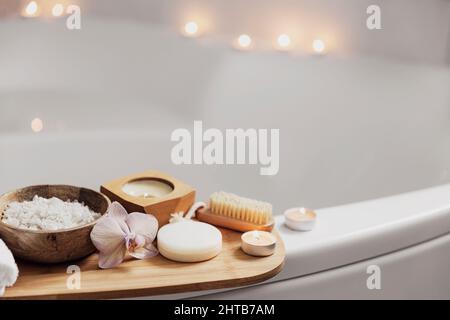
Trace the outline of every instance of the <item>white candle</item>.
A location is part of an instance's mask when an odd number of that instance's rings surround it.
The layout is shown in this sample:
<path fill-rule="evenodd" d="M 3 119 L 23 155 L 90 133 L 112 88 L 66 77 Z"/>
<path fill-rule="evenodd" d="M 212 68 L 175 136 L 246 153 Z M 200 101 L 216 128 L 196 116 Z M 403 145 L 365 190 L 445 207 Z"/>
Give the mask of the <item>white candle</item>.
<path fill-rule="evenodd" d="M 309 231 L 313 229 L 315 225 L 316 219 L 316 214 L 313 210 L 305 208 L 293 208 L 286 211 L 284 215 L 285 217 L 285 224 L 290 228 L 294 230 L 305 231 Z"/>
<path fill-rule="evenodd" d="M 251 231 L 244 233 L 241 237 L 242 242 L 241 247 L 244 252 L 250 255 L 257 256 L 269 256 L 273 254 L 275 250 L 276 246 L 277 238 L 271 233 L 263 231 Z"/>
<path fill-rule="evenodd" d="M 173 191 L 173 187 L 169 184 L 162 181 L 157 180 L 153 179 L 146 179 L 142 180 L 137 180 L 129 182 L 122 187 L 123 192 L 127 194 L 135 197 L 139 197 L 150 198 L 155 197 L 157 198 L 165 196 Z"/>

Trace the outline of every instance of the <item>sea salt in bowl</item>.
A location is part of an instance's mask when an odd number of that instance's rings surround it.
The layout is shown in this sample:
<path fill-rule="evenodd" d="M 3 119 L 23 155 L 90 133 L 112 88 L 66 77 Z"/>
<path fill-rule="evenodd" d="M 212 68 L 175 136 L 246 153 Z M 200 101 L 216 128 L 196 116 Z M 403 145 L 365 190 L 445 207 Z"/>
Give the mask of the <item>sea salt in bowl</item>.
<path fill-rule="evenodd" d="M 32 230 L 14 226 L 3 221 L 6 210 L 11 203 L 16 202 L 31 201 L 36 196 L 49 199 L 53 197 L 57 198 L 63 201 L 76 201 L 85 205 L 92 211 L 101 215 L 105 214 L 110 204 L 110 200 L 101 193 L 91 190 L 72 186 L 58 185 L 42 185 L 28 187 L 10 192 L 0 197 L 0 238 L 2 238 L 16 258 L 21 258 L 30 261 L 42 263 L 60 263 L 75 260 L 86 256 L 92 253 L 96 250 L 91 241 L 90 236 L 91 231 L 98 219 L 89 223 L 67 229 L 47 230 Z"/>

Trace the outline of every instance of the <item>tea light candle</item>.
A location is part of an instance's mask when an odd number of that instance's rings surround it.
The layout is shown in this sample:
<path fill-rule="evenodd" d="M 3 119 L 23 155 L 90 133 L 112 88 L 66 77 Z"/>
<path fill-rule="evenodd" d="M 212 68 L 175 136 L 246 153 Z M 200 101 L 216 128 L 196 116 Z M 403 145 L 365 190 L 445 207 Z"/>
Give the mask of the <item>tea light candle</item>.
<path fill-rule="evenodd" d="M 313 210 L 305 208 L 293 208 L 286 211 L 284 215 L 285 217 L 285 224 L 290 228 L 294 230 L 303 231 L 309 231 L 313 229 L 315 225 L 316 219 L 316 214 Z"/>
<path fill-rule="evenodd" d="M 138 180 L 132 181 L 124 185 L 122 189 L 126 194 L 136 197 L 145 197 L 143 198 L 160 197 L 165 196 L 173 191 L 173 187 L 167 183 L 158 180 L 152 179 L 146 179 L 142 180 Z"/>
<path fill-rule="evenodd" d="M 263 231 L 251 231 L 244 233 L 241 237 L 242 242 L 241 245 L 242 250 L 247 254 L 254 256 L 269 256 L 273 254 L 275 250 L 276 246 L 277 238 L 271 233 Z"/>

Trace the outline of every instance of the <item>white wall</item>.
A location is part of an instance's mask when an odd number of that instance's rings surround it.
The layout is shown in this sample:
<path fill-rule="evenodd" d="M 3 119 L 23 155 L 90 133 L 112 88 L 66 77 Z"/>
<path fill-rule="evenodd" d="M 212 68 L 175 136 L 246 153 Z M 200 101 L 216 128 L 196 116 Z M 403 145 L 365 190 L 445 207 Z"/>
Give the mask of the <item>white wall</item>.
<path fill-rule="evenodd" d="M 244 32 L 253 35 L 259 43 L 271 44 L 279 33 L 288 32 L 302 50 L 309 49 L 312 38 L 319 37 L 325 39 L 334 53 L 340 55 L 369 54 L 390 58 L 412 60 L 417 62 L 441 64 L 450 62 L 450 0 L 442 0 L 286 0 L 130 0 L 126 1 L 118 0 L 36 0 L 46 12 L 42 14 L 48 17 L 53 3 L 78 4 L 82 7 L 82 16 L 86 18 L 93 17 L 120 19 L 160 25 L 178 32 L 183 23 L 192 19 L 200 22 L 204 27 L 206 37 L 217 39 L 228 39 Z M 382 30 L 370 31 L 365 26 L 367 16 L 366 11 L 367 7 L 373 4 L 380 5 L 382 12 Z M 23 0 L 9 0 L 0 2 L 0 19 L 15 18 L 27 2 Z"/>
<path fill-rule="evenodd" d="M 450 70 L 446 66 L 372 57 L 339 58 L 332 54 L 322 57 L 289 55 L 272 52 L 238 52 L 227 47 L 183 38 L 167 29 L 136 22 L 85 19 L 83 29 L 78 33 L 70 33 L 60 24 L 10 20 L 2 23 L 0 29 L 0 41 L 3 45 L 0 55 L 0 129 L 3 134 L 2 147 L 3 174 L 2 181 L 4 188 L 50 179 L 91 186 L 95 186 L 116 174 L 125 174 L 154 166 L 172 172 L 188 181 L 202 186 L 202 198 L 219 188 L 275 202 L 280 209 L 300 204 L 316 207 L 334 205 L 412 190 L 450 181 L 449 143 Z M 174 167 L 170 161 L 170 132 L 181 126 L 190 128 L 194 119 L 203 119 L 206 127 L 232 128 L 236 127 L 281 128 L 281 171 L 276 177 L 260 177 L 257 167 Z M 29 122 L 35 116 L 43 117 L 46 126 L 44 136 L 30 137 Z M 90 158 L 88 173 L 79 173 L 87 164 L 76 157 L 77 151 L 96 155 Z M 36 171 L 36 162 L 28 161 L 31 151 L 31 156 L 43 152 Z M 129 131 L 147 131 L 137 138 Z M 20 175 L 9 167 L 20 164 Z M 8 148 L 10 157 L 3 156 Z M 126 133 L 116 140 L 121 131 Z"/>
<path fill-rule="evenodd" d="M 320 37 L 326 40 L 333 51 L 338 55 L 368 54 L 391 58 L 411 60 L 418 62 L 443 64 L 450 61 L 450 1 L 446 0 L 324 0 L 182 0 L 125 1 L 98 0 L 84 3 L 88 14 L 141 20 L 155 22 L 176 29 L 185 21 L 195 19 L 204 24 L 207 35 L 214 38 L 218 36 L 231 37 L 244 32 L 254 35 L 259 42 L 272 42 L 280 33 L 288 32 L 302 49 L 309 48 L 312 39 Z M 382 12 L 382 31 L 369 31 L 366 27 L 367 7 L 373 4 L 380 5 Z"/>

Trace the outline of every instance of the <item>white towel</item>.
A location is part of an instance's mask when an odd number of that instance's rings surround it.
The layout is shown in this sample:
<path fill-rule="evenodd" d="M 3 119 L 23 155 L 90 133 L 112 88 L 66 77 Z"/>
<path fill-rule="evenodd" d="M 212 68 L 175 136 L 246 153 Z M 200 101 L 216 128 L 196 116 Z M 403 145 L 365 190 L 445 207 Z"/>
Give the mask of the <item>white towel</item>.
<path fill-rule="evenodd" d="M 18 276 L 18 268 L 16 264 L 13 256 L 11 252 L 7 247 L 4 242 L 0 239 L 0 296 L 4 295 L 5 287 L 9 287 L 13 285 L 16 281 Z"/>

